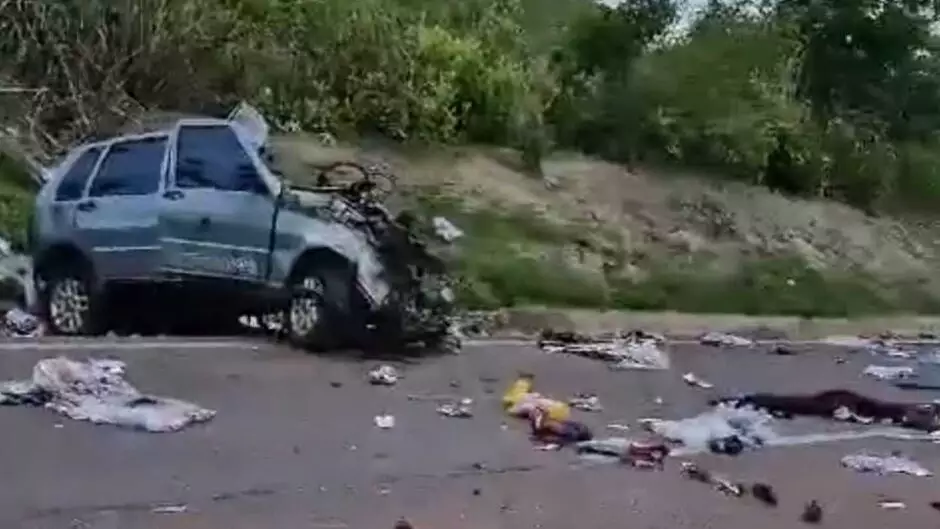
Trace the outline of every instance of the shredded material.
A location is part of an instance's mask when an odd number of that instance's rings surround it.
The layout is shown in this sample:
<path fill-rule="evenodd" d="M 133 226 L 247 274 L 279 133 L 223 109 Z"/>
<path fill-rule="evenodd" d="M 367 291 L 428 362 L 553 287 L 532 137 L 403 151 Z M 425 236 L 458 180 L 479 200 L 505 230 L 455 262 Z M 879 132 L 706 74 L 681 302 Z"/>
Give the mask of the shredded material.
<path fill-rule="evenodd" d="M 185 401 L 142 394 L 124 379 L 126 365 L 122 361 L 94 359 L 86 361 L 76 361 L 63 357 L 40 360 L 34 367 L 31 380 L 0 383 L 0 405 L 24 405 L 43 406 L 72 419 L 135 428 L 150 432 L 171 432 L 180 430 L 194 423 L 205 422 L 213 418 L 216 412 Z"/>

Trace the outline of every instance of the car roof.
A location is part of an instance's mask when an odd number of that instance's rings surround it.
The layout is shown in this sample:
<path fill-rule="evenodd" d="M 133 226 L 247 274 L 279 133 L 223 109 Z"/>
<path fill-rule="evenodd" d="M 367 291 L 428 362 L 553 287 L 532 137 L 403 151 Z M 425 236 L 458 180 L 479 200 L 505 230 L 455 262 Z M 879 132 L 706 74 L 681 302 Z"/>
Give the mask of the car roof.
<path fill-rule="evenodd" d="M 225 119 L 206 117 L 186 117 L 167 122 L 163 121 L 156 126 L 144 124 L 142 131 L 131 131 L 99 138 L 79 144 L 72 148 L 70 152 L 86 151 L 88 148 L 106 146 L 117 142 L 154 137 L 170 135 L 178 126 L 230 126 L 234 123 Z"/>

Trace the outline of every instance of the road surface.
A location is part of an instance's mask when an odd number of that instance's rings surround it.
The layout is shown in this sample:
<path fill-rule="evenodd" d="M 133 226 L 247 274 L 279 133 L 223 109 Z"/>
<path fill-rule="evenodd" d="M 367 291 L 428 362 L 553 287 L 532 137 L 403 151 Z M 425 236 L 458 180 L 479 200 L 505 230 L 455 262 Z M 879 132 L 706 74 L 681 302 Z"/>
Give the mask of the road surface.
<path fill-rule="evenodd" d="M 743 482 L 764 481 L 776 487 L 781 503 L 775 510 L 746 498 L 731 498 L 679 475 L 678 462 L 671 460 L 664 471 L 641 471 L 614 464 L 585 466 L 574 453 L 534 451 L 522 424 L 501 415 L 497 400 L 518 370 L 533 372 L 540 391 L 563 398 L 578 392 L 596 392 L 607 409 L 599 414 L 578 413 L 600 435 L 619 435 L 604 428 L 607 423 L 631 423 L 639 417 L 681 418 L 705 409 L 705 399 L 719 391 L 685 386 L 680 376 L 689 370 L 726 392 L 756 390 L 798 392 L 840 387 L 905 399 L 933 399 L 936 395 L 901 391 L 859 376 L 870 357 L 808 344 L 798 356 L 772 356 L 763 349 L 721 351 L 688 344 L 672 347 L 672 370 L 612 372 L 596 361 L 541 353 L 533 347 L 517 345 L 474 346 L 457 355 L 396 364 L 405 376 L 396 387 L 370 387 L 364 377 L 374 361 L 308 355 L 272 345 L 204 341 L 161 346 L 97 346 L 94 341 L 72 348 L 49 343 L 38 349 L 0 350 L 0 377 L 27 377 L 35 360 L 54 355 L 117 357 L 127 361 L 130 377 L 143 391 L 190 400 L 219 411 L 214 421 L 176 434 L 149 434 L 70 421 L 43 409 L 0 408 L 0 477 L 0 527 L 29 529 L 390 528 L 404 516 L 418 529 L 572 529 L 793 528 L 806 501 L 816 499 L 824 507 L 824 525 L 857 529 L 892 527 L 934 527 L 940 524 L 940 513 L 929 506 L 940 494 L 934 478 L 861 475 L 840 467 L 839 457 L 856 449 L 903 450 L 930 468 L 940 472 L 940 445 L 907 441 L 859 441 L 812 447 L 769 448 L 735 457 L 703 455 L 694 460 Z M 408 394 L 457 394 L 475 399 L 476 417 L 461 420 L 437 416 L 434 402 L 409 400 Z M 372 417 L 385 411 L 397 417 L 393 430 L 376 429 Z M 888 512 L 877 505 L 880 498 L 905 501 L 907 509 Z M 186 505 L 183 513 L 153 513 L 154 507 Z M 817 429 L 834 427 L 820 420 Z"/>

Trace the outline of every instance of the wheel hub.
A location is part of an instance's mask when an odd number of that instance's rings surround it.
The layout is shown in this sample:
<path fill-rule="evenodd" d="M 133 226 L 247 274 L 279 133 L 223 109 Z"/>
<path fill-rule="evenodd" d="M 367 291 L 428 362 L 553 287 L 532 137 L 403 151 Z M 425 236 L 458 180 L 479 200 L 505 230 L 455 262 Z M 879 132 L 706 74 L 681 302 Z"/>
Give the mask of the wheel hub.
<path fill-rule="evenodd" d="M 90 297 L 84 285 L 80 280 L 73 278 L 67 278 L 55 283 L 49 297 L 49 313 L 50 319 L 54 326 L 62 332 L 70 334 L 80 333 L 84 325 L 90 305 Z"/>
<path fill-rule="evenodd" d="M 296 335 L 305 336 L 313 331 L 318 324 L 322 315 L 321 301 L 323 292 L 322 282 L 317 278 L 310 277 L 301 282 L 301 288 L 296 292 L 291 300 L 289 314 L 291 331 Z"/>

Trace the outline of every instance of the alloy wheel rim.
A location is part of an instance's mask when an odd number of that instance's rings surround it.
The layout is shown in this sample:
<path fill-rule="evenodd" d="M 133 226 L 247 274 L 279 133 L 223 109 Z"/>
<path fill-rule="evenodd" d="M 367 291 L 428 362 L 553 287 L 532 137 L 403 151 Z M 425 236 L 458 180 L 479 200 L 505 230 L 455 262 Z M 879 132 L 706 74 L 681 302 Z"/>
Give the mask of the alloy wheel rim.
<path fill-rule="evenodd" d="M 90 297 L 85 286 L 80 280 L 73 278 L 67 278 L 55 283 L 49 299 L 49 311 L 50 319 L 57 329 L 64 333 L 77 334 L 82 330 L 90 307 Z"/>
<path fill-rule="evenodd" d="M 297 336 L 306 336 L 316 328 L 321 318 L 321 306 L 322 284 L 318 278 L 308 277 L 301 283 L 301 287 L 291 301 L 289 315 L 292 333 Z"/>

